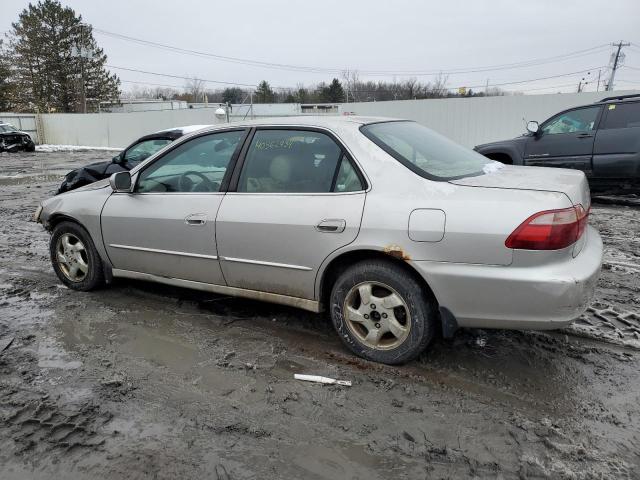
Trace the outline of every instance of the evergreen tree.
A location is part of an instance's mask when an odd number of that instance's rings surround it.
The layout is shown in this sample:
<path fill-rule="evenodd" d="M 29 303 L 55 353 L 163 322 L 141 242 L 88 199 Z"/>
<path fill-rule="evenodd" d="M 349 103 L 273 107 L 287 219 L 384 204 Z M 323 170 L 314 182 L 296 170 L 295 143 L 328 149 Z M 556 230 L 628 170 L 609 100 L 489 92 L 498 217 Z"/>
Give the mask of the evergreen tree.
<path fill-rule="evenodd" d="M 337 78 L 334 78 L 329 86 L 322 85 L 319 90 L 320 98 L 321 102 L 332 103 L 336 103 L 343 102 L 345 97 L 344 90 L 341 84 Z"/>
<path fill-rule="evenodd" d="M 14 88 L 13 87 L 10 64 L 8 60 L 8 53 L 4 47 L 2 40 L 0 40 L 0 111 L 8 111 L 12 109 L 12 97 Z"/>
<path fill-rule="evenodd" d="M 97 110 L 99 101 L 114 100 L 118 98 L 120 81 L 115 74 L 111 75 L 105 67 L 106 56 L 93 37 L 91 26 L 82 23 L 82 17 L 76 15 L 73 9 L 62 6 L 58 0 L 41 0 L 35 5 L 30 3 L 21 13 L 17 22 L 13 23 L 11 46 L 16 88 L 21 93 L 14 98 L 17 108 L 21 110 L 46 112 L 51 111 L 65 112 L 84 111 L 85 101 L 88 110 Z"/>
<path fill-rule="evenodd" d="M 227 88 L 222 92 L 222 99 L 223 103 L 228 103 L 237 104 L 242 102 L 245 96 L 245 92 L 241 89 L 237 87 L 233 87 Z"/>
<path fill-rule="evenodd" d="M 274 102 L 275 98 L 275 93 L 272 89 L 267 81 L 263 80 L 258 86 L 255 93 L 256 97 L 255 103 L 270 103 Z"/>

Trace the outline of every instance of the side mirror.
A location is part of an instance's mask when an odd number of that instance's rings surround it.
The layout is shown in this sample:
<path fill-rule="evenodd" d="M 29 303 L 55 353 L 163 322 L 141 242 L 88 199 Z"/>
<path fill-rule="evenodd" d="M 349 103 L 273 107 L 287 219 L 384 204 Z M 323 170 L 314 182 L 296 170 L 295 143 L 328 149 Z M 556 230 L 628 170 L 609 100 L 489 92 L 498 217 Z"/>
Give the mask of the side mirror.
<path fill-rule="evenodd" d="M 539 125 L 537 121 L 529 121 L 527 124 L 526 129 L 527 127 L 527 131 L 535 135 L 536 134 L 538 134 L 539 130 Z"/>
<path fill-rule="evenodd" d="M 131 175 L 129 171 L 123 171 L 121 172 L 117 172 L 111 175 L 109 179 L 110 186 L 114 192 L 119 193 L 130 193 L 132 184 Z"/>
<path fill-rule="evenodd" d="M 122 152 L 112 158 L 112 162 L 119 164 L 123 162 L 123 154 Z"/>

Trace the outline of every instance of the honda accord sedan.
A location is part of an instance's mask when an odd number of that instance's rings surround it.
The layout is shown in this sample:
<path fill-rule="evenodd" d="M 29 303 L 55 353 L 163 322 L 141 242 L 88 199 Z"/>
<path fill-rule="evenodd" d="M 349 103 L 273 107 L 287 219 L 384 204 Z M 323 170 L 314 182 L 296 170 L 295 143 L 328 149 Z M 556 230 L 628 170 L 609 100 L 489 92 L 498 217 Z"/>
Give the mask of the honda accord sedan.
<path fill-rule="evenodd" d="M 589 225 L 590 193 L 584 172 L 536 167 L 506 166 L 460 146 L 415 122 L 347 116 L 287 118 L 220 125 L 181 137 L 129 171 L 116 172 L 108 179 L 43 201 L 34 217 L 51 233 L 50 252 L 53 268 L 62 283 L 74 290 L 87 291 L 111 282 L 114 277 L 145 280 L 205 291 L 284 304 L 316 312 L 328 311 L 342 342 L 358 356 L 389 364 L 403 363 L 422 353 L 436 334 L 451 336 L 458 327 L 549 329 L 565 326 L 587 309 L 600 271 L 603 248 L 599 233 Z"/>

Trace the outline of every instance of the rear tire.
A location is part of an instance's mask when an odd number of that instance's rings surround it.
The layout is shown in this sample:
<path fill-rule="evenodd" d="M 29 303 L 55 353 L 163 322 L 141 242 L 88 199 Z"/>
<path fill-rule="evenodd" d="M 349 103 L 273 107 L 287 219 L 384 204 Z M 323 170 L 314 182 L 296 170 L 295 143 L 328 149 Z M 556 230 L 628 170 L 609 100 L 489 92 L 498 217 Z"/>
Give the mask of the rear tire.
<path fill-rule="evenodd" d="M 424 351 L 435 334 L 438 316 L 435 299 L 430 296 L 416 279 L 399 266 L 391 262 L 382 260 L 370 260 L 357 263 L 345 270 L 337 279 L 332 290 L 330 300 L 331 317 L 335 328 L 344 344 L 355 354 L 369 360 L 392 365 L 404 363 L 414 358 Z"/>
<path fill-rule="evenodd" d="M 54 271 L 62 283 L 73 290 L 88 291 L 101 287 L 104 283 L 104 274 L 102 261 L 88 232 L 77 223 L 66 221 L 60 223 L 54 229 L 50 241 L 50 255 Z"/>

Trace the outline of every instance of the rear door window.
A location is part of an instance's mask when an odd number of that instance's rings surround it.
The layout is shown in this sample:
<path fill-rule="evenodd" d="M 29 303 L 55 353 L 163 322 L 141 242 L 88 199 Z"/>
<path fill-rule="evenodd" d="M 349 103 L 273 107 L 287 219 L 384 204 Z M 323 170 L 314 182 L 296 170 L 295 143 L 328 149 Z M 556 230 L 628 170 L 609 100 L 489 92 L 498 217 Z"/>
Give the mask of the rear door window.
<path fill-rule="evenodd" d="M 242 171 L 238 183 L 237 191 L 251 193 L 323 193 L 362 190 L 362 185 L 356 171 L 350 172 L 353 167 L 344 156 L 349 165 L 343 163 L 343 153 L 341 147 L 328 135 L 315 131 L 288 129 L 265 129 L 256 131 L 247 152 Z M 355 174 L 355 178 L 350 173 Z"/>
<path fill-rule="evenodd" d="M 640 102 L 634 102 L 632 103 L 625 103 L 608 105 L 606 118 L 601 129 L 640 128 Z"/>

